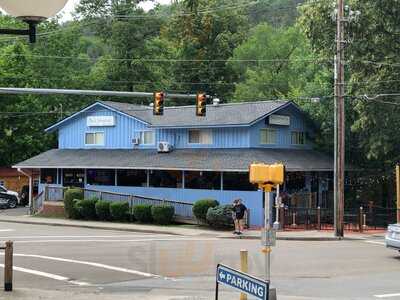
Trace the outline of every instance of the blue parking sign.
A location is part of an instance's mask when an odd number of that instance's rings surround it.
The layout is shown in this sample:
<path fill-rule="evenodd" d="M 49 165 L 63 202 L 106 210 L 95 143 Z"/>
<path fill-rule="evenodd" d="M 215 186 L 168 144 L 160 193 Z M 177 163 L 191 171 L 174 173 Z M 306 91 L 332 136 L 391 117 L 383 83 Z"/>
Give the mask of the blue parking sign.
<path fill-rule="evenodd" d="M 219 264 L 217 267 L 216 280 L 217 284 L 216 291 L 216 300 L 218 297 L 218 284 L 222 284 L 230 287 L 262 300 L 268 300 L 269 294 L 269 282 L 262 280 L 226 266 Z"/>

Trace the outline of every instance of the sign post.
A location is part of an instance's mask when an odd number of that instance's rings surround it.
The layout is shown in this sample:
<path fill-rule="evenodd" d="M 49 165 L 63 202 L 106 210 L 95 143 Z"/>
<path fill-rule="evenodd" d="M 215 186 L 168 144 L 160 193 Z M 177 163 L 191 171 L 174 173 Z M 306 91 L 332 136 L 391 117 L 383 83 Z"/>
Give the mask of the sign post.
<path fill-rule="evenodd" d="M 256 298 L 262 300 L 269 300 L 269 282 L 257 278 L 224 265 L 218 264 L 217 268 L 216 277 L 216 291 L 215 300 L 218 300 L 218 296 L 219 283 L 229 287 L 237 290 L 248 295 Z"/>

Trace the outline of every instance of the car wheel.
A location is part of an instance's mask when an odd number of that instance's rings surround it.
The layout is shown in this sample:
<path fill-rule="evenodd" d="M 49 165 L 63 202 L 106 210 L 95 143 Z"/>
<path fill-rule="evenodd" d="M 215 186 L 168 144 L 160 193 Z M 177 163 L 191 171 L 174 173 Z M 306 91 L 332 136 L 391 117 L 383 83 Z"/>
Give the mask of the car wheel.
<path fill-rule="evenodd" d="M 17 206 L 17 199 L 13 198 L 12 198 L 10 199 L 9 199 L 8 203 L 8 207 L 11 208 L 16 208 Z"/>

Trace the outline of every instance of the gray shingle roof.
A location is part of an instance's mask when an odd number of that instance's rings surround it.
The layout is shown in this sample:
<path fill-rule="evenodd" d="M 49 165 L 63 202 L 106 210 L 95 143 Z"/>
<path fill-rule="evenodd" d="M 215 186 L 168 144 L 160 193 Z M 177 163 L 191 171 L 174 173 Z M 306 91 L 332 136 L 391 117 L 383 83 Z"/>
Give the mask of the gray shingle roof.
<path fill-rule="evenodd" d="M 109 168 L 125 169 L 130 168 L 135 169 L 165 169 L 227 171 L 247 171 L 249 164 L 256 161 L 258 162 L 271 163 L 282 162 L 285 164 L 288 171 L 329 171 L 333 169 L 333 163 L 332 159 L 325 155 L 316 151 L 310 150 L 270 149 L 177 149 L 169 153 L 159 153 L 155 150 L 132 150 L 128 149 L 122 150 L 92 149 L 54 149 L 27 160 L 16 165 L 13 167 L 26 168 Z"/>
<path fill-rule="evenodd" d="M 265 116 L 292 103 L 293 102 L 277 100 L 277 101 L 246 102 L 242 103 L 237 103 L 221 104 L 217 106 L 211 105 L 207 105 L 207 112 L 205 117 L 195 117 L 195 106 L 165 107 L 163 116 L 153 116 L 152 108 L 144 106 L 140 106 L 132 104 L 107 101 L 98 101 L 101 103 L 148 123 L 153 127 L 191 127 L 214 126 L 248 125 Z"/>

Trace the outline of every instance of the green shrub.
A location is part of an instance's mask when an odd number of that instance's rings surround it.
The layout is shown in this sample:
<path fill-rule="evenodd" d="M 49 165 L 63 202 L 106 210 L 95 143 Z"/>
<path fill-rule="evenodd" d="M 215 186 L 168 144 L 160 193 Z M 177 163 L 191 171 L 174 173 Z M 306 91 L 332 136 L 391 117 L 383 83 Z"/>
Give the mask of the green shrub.
<path fill-rule="evenodd" d="M 151 212 L 153 220 L 158 224 L 165 225 L 171 224 L 172 222 L 175 211 L 174 207 L 170 205 L 157 205 L 151 207 Z"/>
<path fill-rule="evenodd" d="M 70 211 L 70 218 L 73 219 L 81 219 L 82 217 L 80 213 L 81 209 L 81 202 L 84 200 L 79 199 L 75 199 L 71 202 L 73 203 L 72 207 Z"/>
<path fill-rule="evenodd" d="M 192 209 L 195 216 L 197 220 L 204 222 L 206 222 L 206 217 L 208 209 L 211 208 L 215 207 L 219 205 L 219 202 L 213 199 L 203 199 L 195 202 Z"/>
<path fill-rule="evenodd" d="M 106 220 L 110 220 L 111 216 L 110 215 L 110 202 L 106 201 L 98 201 L 95 206 L 96 214 L 98 219 L 106 221 Z"/>
<path fill-rule="evenodd" d="M 133 214 L 136 220 L 143 223 L 148 223 L 152 222 L 153 218 L 152 217 L 152 205 L 144 204 L 138 204 L 140 205 L 135 205 L 133 208 Z"/>
<path fill-rule="evenodd" d="M 110 214 L 112 219 L 116 221 L 127 221 L 129 217 L 129 203 L 125 201 L 123 202 L 114 202 L 110 204 Z"/>
<path fill-rule="evenodd" d="M 99 199 L 93 198 L 95 199 L 81 200 L 76 204 L 76 206 L 79 212 L 79 215 L 84 219 L 88 220 L 92 220 L 96 219 L 97 215 L 96 216 L 96 211 L 95 207 L 98 200 Z"/>
<path fill-rule="evenodd" d="M 70 188 L 65 191 L 64 196 L 64 208 L 65 214 L 67 218 L 76 218 L 77 214 L 77 213 L 74 209 L 74 200 L 81 200 L 85 197 L 84 196 L 83 190 L 76 188 Z"/>
<path fill-rule="evenodd" d="M 206 216 L 207 222 L 210 226 L 216 229 L 221 229 L 230 228 L 234 226 L 232 215 L 232 205 L 221 205 L 223 206 L 219 206 L 212 208 L 209 209 Z"/>

